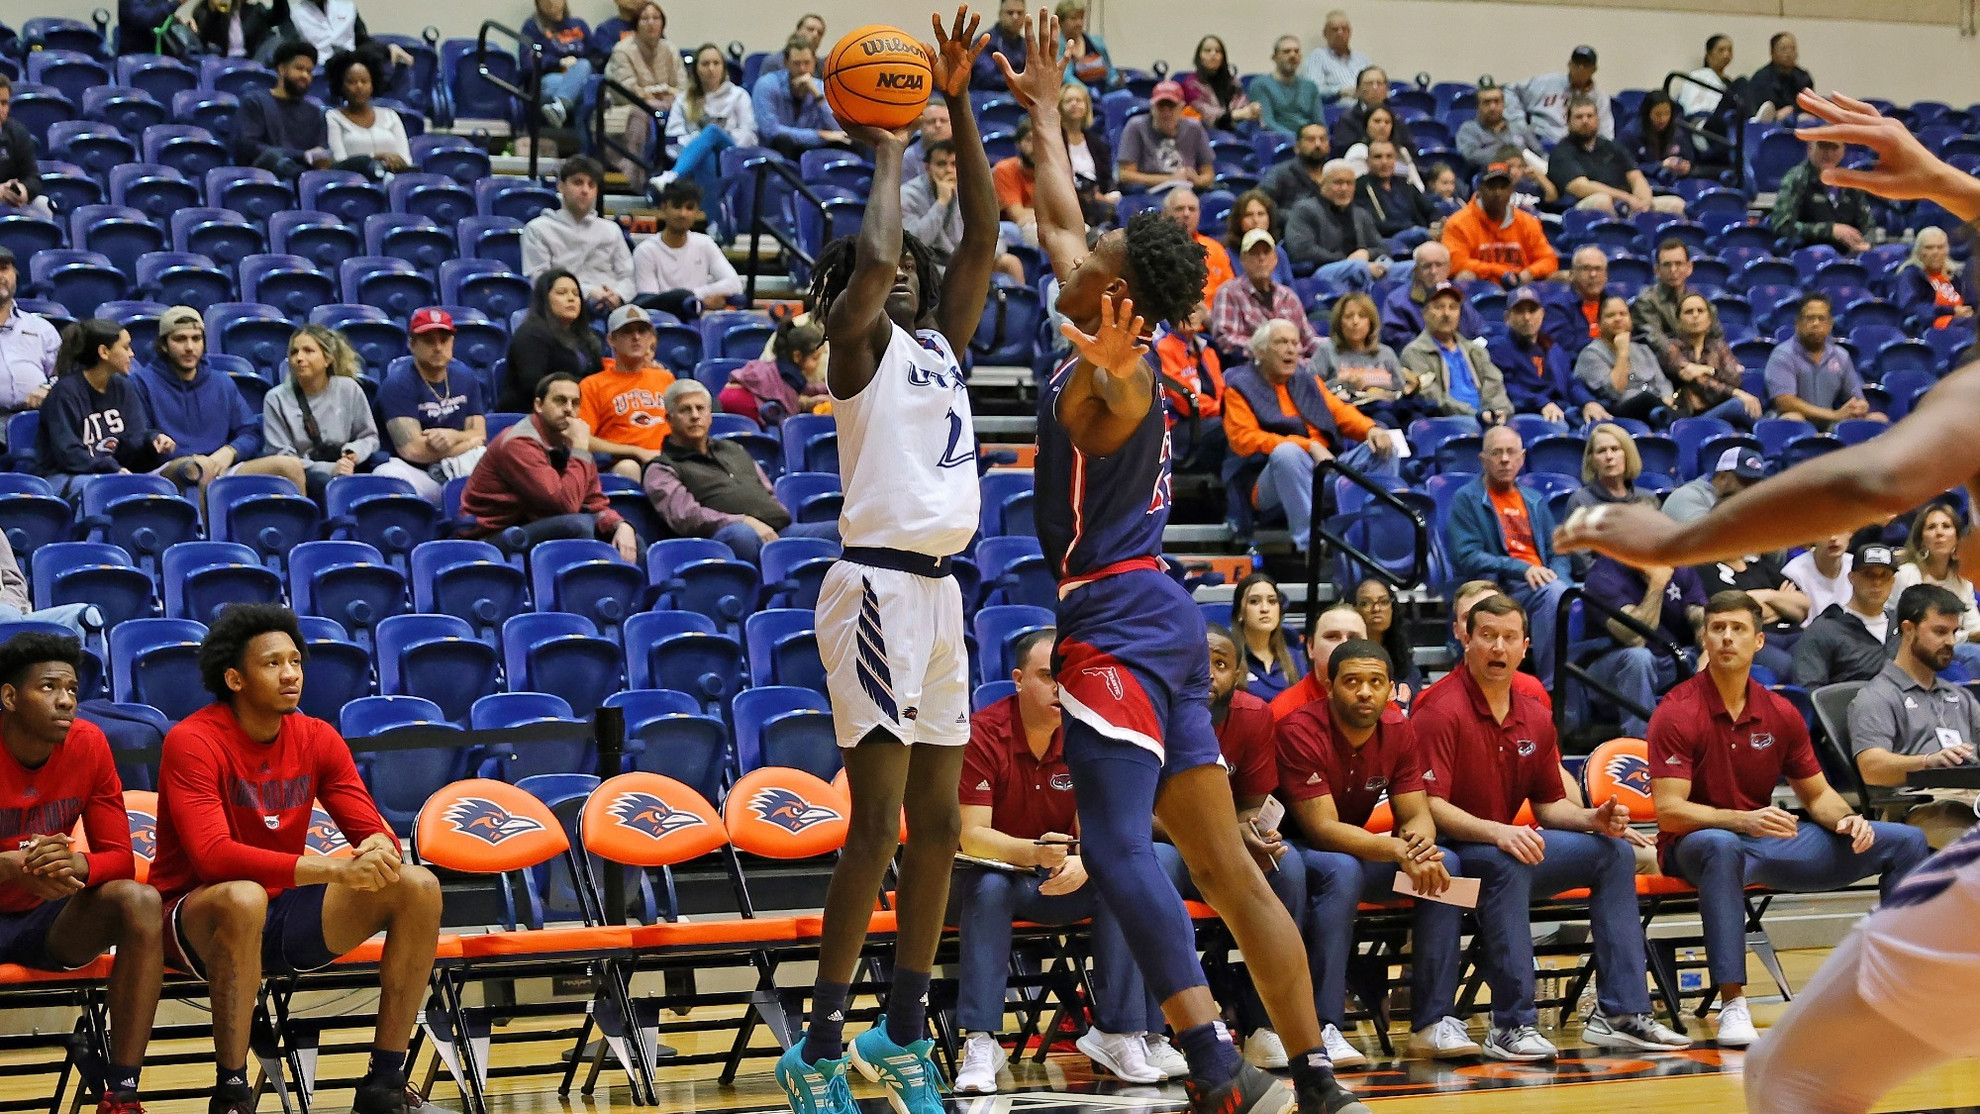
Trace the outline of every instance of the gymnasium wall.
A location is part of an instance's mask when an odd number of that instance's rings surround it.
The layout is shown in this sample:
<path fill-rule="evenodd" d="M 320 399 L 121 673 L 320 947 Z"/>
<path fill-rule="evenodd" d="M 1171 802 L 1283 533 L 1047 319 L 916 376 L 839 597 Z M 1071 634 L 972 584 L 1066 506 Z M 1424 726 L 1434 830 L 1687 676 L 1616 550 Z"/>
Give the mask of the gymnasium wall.
<path fill-rule="evenodd" d="M 1267 67 L 1271 42 L 1280 33 L 1300 33 L 1312 50 L 1326 11 L 1338 4 L 1355 17 L 1355 44 L 1400 77 L 1426 70 L 1440 79 L 1474 80 L 1485 71 L 1506 82 L 1562 67 L 1573 45 L 1586 41 L 1602 53 L 1599 82 L 1608 89 L 1655 86 L 1669 70 L 1696 68 L 1706 36 L 1719 31 L 1734 36 L 1736 72 L 1749 73 L 1765 61 L 1768 36 L 1792 29 L 1800 39 L 1802 63 L 1821 87 L 1898 100 L 1936 99 L 1962 105 L 1980 101 L 1980 38 L 1961 37 L 1957 22 L 1973 0 L 1585 0 L 1574 5 L 1534 0 L 1117 0 L 1093 0 L 1093 28 L 1104 37 L 1117 61 L 1143 65 L 1158 57 L 1185 66 L 1199 36 L 1213 32 L 1224 36 L 1240 68 L 1253 72 Z M 671 15 L 670 37 L 677 45 L 741 40 L 752 49 L 774 49 L 805 10 L 824 13 L 833 37 L 863 23 L 890 22 L 923 35 L 936 0 L 662 0 Z M 517 27 L 529 14 L 528 0 L 358 0 L 372 30 L 412 33 L 435 23 L 448 35 L 469 35 L 477 18 L 498 17 Z M 92 0 L 19 0 L 5 18 L 16 26 L 27 12 L 88 18 Z M 593 22 L 611 14 L 610 0 L 570 0 L 576 14 Z"/>

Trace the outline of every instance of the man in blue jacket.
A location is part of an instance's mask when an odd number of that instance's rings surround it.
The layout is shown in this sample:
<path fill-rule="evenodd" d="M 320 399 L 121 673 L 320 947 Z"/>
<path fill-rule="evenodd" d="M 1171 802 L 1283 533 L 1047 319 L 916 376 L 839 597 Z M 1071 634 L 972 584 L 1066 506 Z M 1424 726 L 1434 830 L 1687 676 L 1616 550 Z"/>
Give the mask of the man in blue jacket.
<path fill-rule="evenodd" d="M 1446 543 L 1455 567 L 1455 580 L 1489 579 L 1498 582 L 1530 617 L 1531 643 L 1536 670 L 1542 678 L 1551 678 L 1554 662 L 1554 625 L 1561 597 L 1572 584 L 1569 558 L 1553 552 L 1551 540 L 1555 524 L 1545 498 L 1516 482 L 1525 462 L 1520 434 L 1501 424 L 1485 431 L 1480 454 L 1484 473 L 1457 491 L 1450 511 Z"/>
<path fill-rule="evenodd" d="M 1531 284 L 1513 291 L 1505 311 L 1506 333 L 1489 341 L 1487 355 L 1502 372 L 1506 391 L 1517 414 L 1538 414 L 1548 420 L 1578 426 L 1611 416 L 1573 372 L 1573 361 L 1564 348 L 1542 330 L 1546 309 L 1538 291 Z"/>
<path fill-rule="evenodd" d="M 793 160 L 799 159 L 803 151 L 827 145 L 847 145 L 847 136 L 834 118 L 824 96 L 823 82 L 817 76 L 818 61 L 815 46 L 802 36 L 792 36 L 782 51 L 783 69 L 761 74 L 752 91 L 752 103 L 759 136 L 764 144 Z"/>
<path fill-rule="evenodd" d="M 276 475 L 289 479 L 301 494 L 305 478 L 301 460 L 291 456 L 262 456 L 261 415 L 252 409 L 230 377 L 206 364 L 206 338 L 202 315 L 190 306 L 175 306 L 162 315 L 152 363 L 142 366 L 132 377 L 154 427 L 172 437 L 175 447 L 162 473 L 184 487 L 204 489 L 213 478 L 230 473 Z"/>

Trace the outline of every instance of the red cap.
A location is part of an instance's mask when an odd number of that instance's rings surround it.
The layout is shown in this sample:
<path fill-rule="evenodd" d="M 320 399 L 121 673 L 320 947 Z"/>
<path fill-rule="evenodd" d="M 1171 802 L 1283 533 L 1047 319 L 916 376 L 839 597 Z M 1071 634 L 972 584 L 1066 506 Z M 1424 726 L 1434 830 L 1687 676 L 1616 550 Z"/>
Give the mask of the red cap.
<path fill-rule="evenodd" d="M 429 307 L 416 311 L 411 318 L 408 333 L 415 336 L 434 331 L 445 331 L 451 333 L 455 331 L 454 323 L 449 313 L 439 308 Z"/>
<path fill-rule="evenodd" d="M 1156 84 L 1151 92 L 1150 99 L 1151 104 L 1165 100 L 1179 104 L 1184 103 L 1184 97 L 1182 88 L 1178 82 L 1171 80 L 1165 80 Z"/>

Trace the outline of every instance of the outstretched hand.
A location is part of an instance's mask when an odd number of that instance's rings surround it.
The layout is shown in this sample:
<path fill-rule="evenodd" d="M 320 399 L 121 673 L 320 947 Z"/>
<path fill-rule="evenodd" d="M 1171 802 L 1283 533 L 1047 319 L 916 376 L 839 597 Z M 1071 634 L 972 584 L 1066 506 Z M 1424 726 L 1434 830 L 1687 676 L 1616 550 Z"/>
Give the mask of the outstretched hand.
<path fill-rule="evenodd" d="M 1877 196 L 1894 200 L 1931 199 L 1967 221 L 1980 217 L 1980 189 L 1969 176 L 1961 175 L 1926 149 L 1901 121 L 1883 115 L 1875 106 L 1839 93 L 1823 96 L 1807 89 L 1797 97 L 1800 108 L 1827 123 L 1795 129 L 1798 138 L 1809 141 L 1828 141 L 1869 148 L 1878 157 L 1874 166 L 1860 170 L 1838 166 L 1821 172 L 1822 182 L 1833 187 L 1860 189 Z"/>
<path fill-rule="evenodd" d="M 1676 536 L 1681 526 L 1657 509 L 1636 505 L 1611 504 L 1597 507 L 1577 509 L 1555 532 L 1553 542 L 1556 552 L 1588 551 L 1607 555 L 1635 568 L 1674 563 L 1664 559 L 1664 549 Z"/>
<path fill-rule="evenodd" d="M 936 45 L 931 64 L 933 84 L 950 100 L 966 96 L 968 85 L 974 65 L 988 41 L 988 34 L 979 35 L 981 16 L 970 13 L 966 5 L 959 5 L 952 30 L 945 30 L 939 14 L 931 14 Z"/>
<path fill-rule="evenodd" d="M 1089 335 L 1070 322 L 1061 323 L 1061 331 L 1086 363 L 1116 374 L 1123 373 L 1133 368 L 1149 350 L 1149 346 L 1141 341 L 1144 319 L 1133 315 L 1133 301 L 1124 297 L 1117 307 L 1111 295 L 1102 295 L 1099 322 L 1097 333 Z"/>
<path fill-rule="evenodd" d="M 1036 19 L 1028 22 L 1025 69 L 1017 72 L 1001 51 L 994 54 L 1013 98 L 1028 111 L 1038 104 L 1056 105 L 1059 92 L 1064 83 L 1065 69 L 1058 17 L 1041 8 Z"/>

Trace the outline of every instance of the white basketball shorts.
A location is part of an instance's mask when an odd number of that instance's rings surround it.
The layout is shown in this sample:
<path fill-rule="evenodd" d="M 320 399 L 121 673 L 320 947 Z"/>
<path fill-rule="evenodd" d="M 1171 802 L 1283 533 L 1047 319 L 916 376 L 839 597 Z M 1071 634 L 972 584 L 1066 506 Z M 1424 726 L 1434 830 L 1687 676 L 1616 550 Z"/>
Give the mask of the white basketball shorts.
<path fill-rule="evenodd" d="M 816 629 L 840 748 L 851 748 L 876 728 L 884 729 L 905 744 L 965 745 L 969 737 L 970 688 L 960 588 L 954 576 L 929 577 L 841 560 L 825 575 L 816 610 Z"/>

